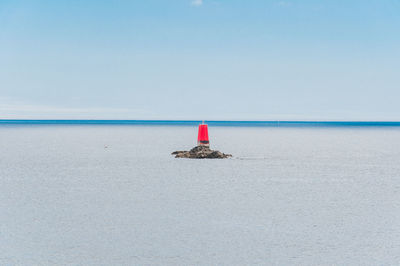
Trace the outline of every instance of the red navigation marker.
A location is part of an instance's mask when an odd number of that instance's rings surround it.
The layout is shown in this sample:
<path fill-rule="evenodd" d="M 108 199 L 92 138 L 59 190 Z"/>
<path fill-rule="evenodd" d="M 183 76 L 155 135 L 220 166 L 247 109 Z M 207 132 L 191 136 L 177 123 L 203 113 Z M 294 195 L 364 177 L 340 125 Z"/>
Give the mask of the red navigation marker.
<path fill-rule="evenodd" d="M 209 147 L 209 142 L 208 129 L 208 125 L 203 122 L 204 123 L 199 125 L 198 136 L 198 146 L 205 146 Z"/>

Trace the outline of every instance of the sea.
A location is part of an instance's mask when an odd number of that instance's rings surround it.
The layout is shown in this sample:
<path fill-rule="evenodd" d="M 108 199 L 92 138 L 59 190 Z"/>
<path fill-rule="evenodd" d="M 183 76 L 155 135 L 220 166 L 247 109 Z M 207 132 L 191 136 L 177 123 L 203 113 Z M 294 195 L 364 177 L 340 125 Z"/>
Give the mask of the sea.
<path fill-rule="evenodd" d="M 175 150 L 189 150 L 196 145 L 198 121 L 152 121 L 0 120 L 0 265 L 400 265 L 400 122 L 300 122 L 208 121 L 211 148 L 234 155 L 229 159 L 177 159 L 170 154 Z"/>

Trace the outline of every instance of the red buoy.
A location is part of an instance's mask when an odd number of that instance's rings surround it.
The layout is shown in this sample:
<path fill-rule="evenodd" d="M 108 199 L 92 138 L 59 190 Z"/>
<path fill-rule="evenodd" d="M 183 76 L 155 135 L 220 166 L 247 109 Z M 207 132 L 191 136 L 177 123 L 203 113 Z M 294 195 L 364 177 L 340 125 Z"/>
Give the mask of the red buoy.
<path fill-rule="evenodd" d="M 209 142 L 208 129 L 208 125 L 203 122 L 204 123 L 199 125 L 198 136 L 198 146 L 205 146 L 209 147 Z"/>

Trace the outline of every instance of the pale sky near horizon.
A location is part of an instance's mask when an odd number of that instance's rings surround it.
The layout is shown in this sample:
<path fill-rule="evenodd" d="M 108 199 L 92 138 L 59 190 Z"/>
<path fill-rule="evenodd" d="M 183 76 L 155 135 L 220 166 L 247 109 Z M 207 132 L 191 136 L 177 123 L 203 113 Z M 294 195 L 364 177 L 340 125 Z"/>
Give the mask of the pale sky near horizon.
<path fill-rule="evenodd" d="M 194 119 L 261 120 L 400 120 L 400 0 L 282 0 L 145 0 L 82 0 L 0 0 L 0 118 L 63 119 Z"/>

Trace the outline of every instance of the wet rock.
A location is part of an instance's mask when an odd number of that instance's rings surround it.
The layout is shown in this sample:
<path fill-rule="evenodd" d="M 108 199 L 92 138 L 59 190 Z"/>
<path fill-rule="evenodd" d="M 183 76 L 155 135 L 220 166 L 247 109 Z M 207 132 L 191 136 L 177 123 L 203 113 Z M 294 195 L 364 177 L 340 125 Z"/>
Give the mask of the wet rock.
<path fill-rule="evenodd" d="M 212 150 L 208 147 L 204 146 L 197 146 L 188 151 L 176 151 L 171 154 L 176 156 L 174 157 L 177 158 L 181 158 L 202 159 L 220 159 L 232 157 L 233 156 L 229 154 L 225 154 L 219 151 Z"/>

